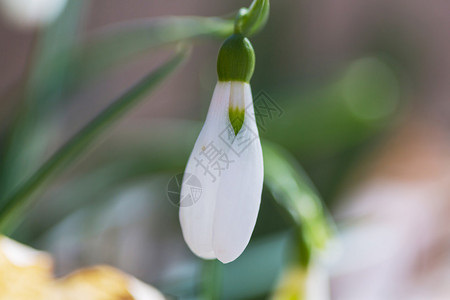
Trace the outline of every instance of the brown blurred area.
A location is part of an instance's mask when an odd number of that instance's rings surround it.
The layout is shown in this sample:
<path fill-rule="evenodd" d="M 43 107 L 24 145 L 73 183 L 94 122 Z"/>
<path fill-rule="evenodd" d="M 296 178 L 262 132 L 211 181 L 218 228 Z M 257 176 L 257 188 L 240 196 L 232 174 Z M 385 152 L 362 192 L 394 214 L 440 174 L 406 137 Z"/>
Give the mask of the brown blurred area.
<path fill-rule="evenodd" d="M 270 81 L 271 85 L 282 86 L 300 76 L 307 76 L 311 78 L 326 78 L 351 59 L 372 52 L 386 52 L 395 57 L 408 74 L 415 91 L 409 100 L 417 103 L 417 109 L 422 118 L 432 118 L 440 122 L 447 121 L 450 72 L 450 42 L 448 29 L 450 21 L 448 15 L 450 4 L 446 1 L 369 0 L 365 1 L 340 0 L 336 1 L 277 1 L 272 4 L 271 18 L 264 36 L 270 36 L 269 40 L 257 36 L 254 43 L 258 54 L 257 69 L 273 68 L 277 75 L 256 73 L 254 81 L 258 84 L 265 85 Z M 192 116 L 199 106 L 204 105 L 198 99 L 208 98 L 212 84 L 216 79 L 214 67 L 215 54 L 219 43 L 214 44 L 209 42 L 195 48 L 194 55 L 186 68 L 157 93 L 158 100 L 146 105 L 134 115 L 146 117 L 169 117 Z M 212 5 L 207 1 L 180 1 L 174 0 L 161 2 L 147 1 L 94 0 L 88 2 L 86 18 L 80 32 L 80 39 L 86 38 L 92 31 L 115 22 L 168 15 L 224 15 L 247 3 L 243 1 L 221 1 Z M 0 18 L 1 57 L 0 94 L 7 94 L 25 73 L 34 34 L 33 30 L 18 30 Z M 103 105 L 96 102 L 105 101 L 124 89 L 139 78 L 156 63 L 149 57 L 134 62 L 89 87 L 88 91 L 83 91 L 79 102 L 85 102 L 94 107 Z M 2 100 L 2 108 L 13 105 Z M 276 46 L 280 55 L 274 55 Z M 177 89 L 170 88 L 175 81 Z"/>

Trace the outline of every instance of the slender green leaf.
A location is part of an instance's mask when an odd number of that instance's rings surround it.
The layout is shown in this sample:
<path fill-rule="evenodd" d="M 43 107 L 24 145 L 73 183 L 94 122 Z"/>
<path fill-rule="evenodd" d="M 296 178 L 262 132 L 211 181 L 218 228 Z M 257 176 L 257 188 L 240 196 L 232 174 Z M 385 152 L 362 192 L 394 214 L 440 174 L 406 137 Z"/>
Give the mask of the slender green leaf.
<path fill-rule="evenodd" d="M 310 181 L 299 165 L 291 155 L 281 148 L 265 141 L 263 145 L 265 176 L 265 184 L 270 190 L 277 202 L 288 211 L 294 221 L 302 230 L 306 243 L 312 247 L 319 249 L 323 249 L 332 234 L 332 226 L 330 226 L 330 220 L 321 201 L 319 196 L 312 186 Z"/>
<path fill-rule="evenodd" d="M 109 106 L 88 124 L 77 134 L 71 139 L 46 162 L 22 185 L 16 190 L 8 196 L 4 202 L 5 204 L 0 211 L 0 231 L 4 232 L 8 230 L 18 222 L 20 213 L 24 207 L 30 203 L 29 199 L 43 184 L 61 172 L 66 167 L 81 155 L 107 129 L 122 117 L 125 113 L 142 100 L 144 95 L 155 88 L 164 79 L 175 70 L 178 65 L 183 61 L 186 56 L 186 51 L 176 55 L 169 61 L 148 75 L 142 80 L 117 100 Z"/>
<path fill-rule="evenodd" d="M 84 158 L 70 173 L 70 177 L 60 181 L 56 181 L 51 192 L 40 198 L 27 217 L 14 232 L 14 237 L 22 241 L 31 241 L 37 238 L 81 206 L 90 205 L 108 197 L 112 187 L 118 188 L 123 185 L 127 185 L 151 175 L 163 173 L 170 177 L 183 171 L 185 165 L 201 127 L 201 123 L 171 119 L 169 120 L 154 120 L 147 123 L 140 121 L 130 127 L 134 122 L 127 122 L 128 127 L 122 127 L 110 134 L 106 140 L 89 152 L 89 156 Z M 107 157 L 103 154 L 109 150 Z"/>
<path fill-rule="evenodd" d="M 77 44 L 76 35 L 80 22 L 84 1 L 70 1 L 61 15 L 55 22 L 38 33 L 35 39 L 33 51 L 30 56 L 29 69 L 23 84 L 23 94 L 20 95 L 21 109 L 14 123 L 10 126 L 9 139 L 5 151 L 5 155 L 0 158 L 0 194 L 8 193 L 22 180 L 31 174 L 37 167 L 55 130 L 54 119 L 49 117 L 56 102 L 60 100 L 61 92 L 66 87 L 68 71 L 72 57 L 70 51 Z M 54 57 L 58 57 L 57 62 Z"/>

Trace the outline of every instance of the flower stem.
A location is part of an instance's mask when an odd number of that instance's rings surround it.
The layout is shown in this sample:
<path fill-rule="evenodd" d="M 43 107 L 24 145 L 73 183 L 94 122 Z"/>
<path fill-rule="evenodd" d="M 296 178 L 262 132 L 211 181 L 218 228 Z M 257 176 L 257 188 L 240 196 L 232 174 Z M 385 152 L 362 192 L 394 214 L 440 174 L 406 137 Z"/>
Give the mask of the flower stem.
<path fill-rule="evenodd" d="M 203 277 L 203 287 L 202 292 L 205 299 L 217 300 L 221 298 L 220 296 L 221 292 L 221 282 L 222 266 L 220 262 L 216 260 L 209 261 L 203 261 L 203 271 L 202 269 Z"/>

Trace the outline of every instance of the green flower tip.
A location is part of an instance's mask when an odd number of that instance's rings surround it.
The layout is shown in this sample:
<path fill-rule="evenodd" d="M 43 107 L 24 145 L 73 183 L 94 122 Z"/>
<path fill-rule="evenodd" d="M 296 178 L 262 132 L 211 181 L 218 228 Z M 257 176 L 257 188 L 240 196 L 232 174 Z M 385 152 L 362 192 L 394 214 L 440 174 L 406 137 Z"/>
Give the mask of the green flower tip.
<path fill-rule="evenodd" d="M 230 122 L 233 128 L 235 135 L 237 135 L 242 127 L 243 125 L 245 114 L 245 109 L 243 109 L 236 107 L 235 108 L 231 107 L 229 109 L 229 116 Z"/>
<path fill-rule="evenodd" d="M 219 81 L 236 81 L 249 82 L 253 74 L 255 65 L 255 54 L 252 46 L 249 40 L 241 34 L 233 34 L 224 42 L 218 54 L 217 69 Z"/>

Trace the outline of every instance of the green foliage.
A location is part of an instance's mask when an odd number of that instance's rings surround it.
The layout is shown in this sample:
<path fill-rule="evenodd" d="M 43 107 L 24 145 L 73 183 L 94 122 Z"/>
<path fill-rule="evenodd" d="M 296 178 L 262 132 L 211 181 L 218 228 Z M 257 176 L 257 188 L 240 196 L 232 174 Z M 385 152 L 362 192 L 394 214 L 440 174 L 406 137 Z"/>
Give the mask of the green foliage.
<path fill-rule="evenodd" d="M 21 104 L 21 108 L 18 112 L 15 121 L 8 129 L 8 144 L 4 146 L 5 154 L 0 157 L 0 195 L 5 195 L 22 180 L 31 174 L 38 166 L 38 162 L 44 154 L 53 133 L 55 120 L 52 116 L 55 107 L 60 101 L 62 95 L 67 87 L 69 74 L 73 71 L 70 66 L 73 58 L 71 50 L 76 46 L 78 41 L 74 38 L 82 16 L 84 1 L 70 1 L 61 16 L 35 39 L 35 50 L 29 59 L 30 68 L 23 84 L 24 89 L 16 100 Z"/>
<path fill-rule="evenodd" d="M 166 63 L 148 75 L 132 88 L 114 102 L 89 123 L 77 134 L 71 139 L 34 173 L 24 184 L 20 186 L 3 200 L 4 205 L 0 210 L 0 231 L 5 232 L 11 230 L 17 223 L 20 219 L 18 215 L 23 214 L 23 209 L 29 202 L 30 198 L 39 187 L 50 179 L 55 177 L 59 172 L 72 163 L 107 129 L 116 122 L 128 111 L 143 99 L 143 96 L 153 89 L 179 66 L 186 56 L 186 51 L 182 51 Z"/>
<path fill-rule="evenodd" d="M 265 175 L 265 183 L 280 206 L 287 210 L 295 223 L 302 230 L 305 241 L 308 245 L 314 249 L 324 249 L 333 232 L 330 220 L 318 195 L 307 176 L 293 157 L 280 147 L 265 141 L 263 147 Z"/>

